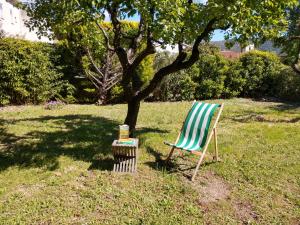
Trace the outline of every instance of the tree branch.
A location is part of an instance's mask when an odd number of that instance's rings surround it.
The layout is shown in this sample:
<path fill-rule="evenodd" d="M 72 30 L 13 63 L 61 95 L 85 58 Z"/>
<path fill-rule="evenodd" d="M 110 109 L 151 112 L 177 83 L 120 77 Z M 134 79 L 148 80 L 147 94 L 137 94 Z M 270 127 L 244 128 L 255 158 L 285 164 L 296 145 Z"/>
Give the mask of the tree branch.
<path fill-rule="evenodd" d="M 133 37 L 131 37 L 131 41 L 132 40 L 129 49 L 130 47 L 131 51 L 135 52 L 137 48 L 137 44 L 142 40 L 144 32 L 145 32 L 145 26 L 143 17 L 141 17 L 139 24 L 139 26 L 137 34 Z"/>
<path fill-rule="evenodd" d="M 300 36 L 294 35 L 296 36 L 291 36 L 290 35 L 289 40 L 300 40 Z"/>
<path fill-rule="evenodd" d="M 180 55 L 183 51 L 183 48 L 182 41 L 179 41 L 178 44 L 178 51 Z"/>
<path fill-rule="evenodd" d="M 145 59 L 148 55 L 153 54 L 156 52 L 156 51 L 152 41 L 152 35 L 149 25 L 147 28 L 147 44 L 146 48 L 139 53 L 132 62 L 130 66 L 130 70 L 133 71 L 134 71 L 144 58 Z M 142 19 L 140 24 L 139 27 L 139 32 L 140 34 L 136 37 L 134 41 L 136 46 L 133 47 L 137 48 L 137 43 L 141 41 L 142 37 L 143 21 Z M 152 5 L 150 8 L 150 10 L 152 19 L 153 21 L 154 13 L 154 9 Z"/>
<path fill-rule="evenodd" d="M 108 50 L 113 51 L 115 50 L 110 46 L 109 38 L 106 32 L 102 26 L 96 21 L 96 24 L 97 26 L 101 31 L 104 37 L 106 46 Z"/>
<path fill-rule="evenodd" d="M 116 80 L 108 84 L 106 88 L 105 89 L 107 92 L 109 90 L 116 84 L 121 80 L 117 79 Z"/>
<path fill-rule="evenodd" d="M 198 50 L 199 45 L 204 38 L 208 37 L 209 34 L 214 30 L 213 25 L 217 22 L 217 18 L 214 18 L 210 20 L 202 33 L 197 37 L 195 41 L 192 49 L 192 53 L 189 59 L 181 64 L 181 69 L 185 69 L 188 68 L 194 64 L 199 58 L 199 48 Z"/>
<path fill-rule="evenodd" d="M 107 80 L 108 83 L 112 81 L 113 80 L 122 78 L 121 77 L 122 73 L 120 72 L 116 72 L 118 73 L 112 73 L 110 74 L 110 78 L 108 79 Z M 115 75 L 112 75 L 113 74 Z"/>
<path fill-rule="evenodd" d="M 93 66 L 97 72 L 100 76 L 104 77 L 104 75 L 100 69 L 99 69 L 94 60 L 90 52 L 89 48 L 85 48 L 87 52 L 88 57 Z"/>
<path fill-rule="evenodd" d="M 154 91 L 157 86 L 162 80 L 166 75 L 176 72 L 180 70 L 188 68 L 194 64 L 199 58 L 199 51 L 198 49 L 199 45 L 203 39 L 207 37 L 213 29 L 213 27 L 214 23 L 218 20 L 216 18 L 212 18 L 208 23 L 204 30 L 196 39 L 193 46 L 192 53 L 190 57 L 187 61 L 183 61 L 186 57 L 187 55 L 184 51 L 180 54 L 178 54 L 177 58 L 169 65 L 160 69 L 160 70 L 156 72 L 153 78 L 145 89 L 136 94 L 134 97 L 137 100 L 141 100 L 147 97 L 150 93 Z"/>
<path fill-rule="evenodd" d="M 110 15 L 113 26 L 114 31 L 114 35 L 113 42 L 114 48 L 122 66 L 125 71 L 128 68 L 129 64 L 129 62 L 127 54 L 125 50 L 121 45 L 121 38 L 122 34 L 121 27 L 121 22 L 118 20 L 117 15 L 119 5 L 115 2 L 113 2 L 111 6 L 109 5 L 108 4 L 107 9 Z"/>
<path fill-rule="evenodd" d="M 87 75 L 87 78 L 95 85 L 97 89 L 100 89 L 100 86 L 98 86 L 99 83 L 102 87 L 102 82 L 100 81 L 88 71 L 86 71 Z M 97 82 L 97 84 L 93 81 L 96 80 Z"/>
<path fill-rule="evenodd" d="M 130 66 L 132 70 L 135 70 L 139 64 L 140 64 L 142 60 L 146 58 L 148 55 L 153 54 L 156 52 L 155 48 L 152 42 L 150 37 L 148 37 L 147 44 L 146 48 L 139 53 L 135 58 L 131 64 L 131 66 Z"/>
<path fill-rule="evenodd" d="M 114 76 L 110 79 L 107 81 L 106 85 L 110 85 L 112 83 L 118 82 L 122 79 L 119 78 L 121 78 L 121 74 L 115 74 L 115 76 Z"/>

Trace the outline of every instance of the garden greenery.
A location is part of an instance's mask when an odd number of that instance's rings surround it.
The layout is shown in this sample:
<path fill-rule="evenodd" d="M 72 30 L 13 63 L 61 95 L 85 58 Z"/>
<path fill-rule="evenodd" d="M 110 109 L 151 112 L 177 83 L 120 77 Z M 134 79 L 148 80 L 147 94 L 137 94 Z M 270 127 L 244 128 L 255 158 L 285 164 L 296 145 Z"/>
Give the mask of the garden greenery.
<path fill-rule="evenodd" d="M 37 104 L 45 102 L 52 99 L 70 100 L 72 95 L 73 88 L 68 82 L 62 79 L 61 66 L 55 66 L 56 56 L 54 53 L 54 48 L 49 44 L 28 41 L 9 38 L 4 38 L 0 40 L 0 105 L 13 104 Z"/>
<path fill-rule="evenodd" d="M 233 60 L 224 58 L 215 47 L 209 47 L 201 45 L 202 50 L 200 58 L 194 66 L 184 71 L 176 73 L 174 76 L 165 78 L 161 84 L 151 96 L 148 100 L 163 101 L 175 101 L 199 99 L 227 98 L 238 97 L 258 98 L 269 97 L 274 97 L 285 100 L 296 101 L 300 101 L 300 76 L 295 73 L 291 68 L 281 63 L 280 58 L 275 53 L 259 51 L 256 50 L 245 53 L 238 59 Z M 157 60 L 160 61 L 160 56 L 156 56 Z M 166 57 L 166 53 L 161 53 Z"/>
<path fill-rule="evenodd" d="M 279 56 L 271 52 L 253 51 L 242 54 L 241 58 L 233 60 L 224 58 L 217 48 L 204 43 L 200 48 L 200 58 L 191 68 L 177 72 L 171 76 L 166 76 L 160 85 L 146 100 L 151 101 L 177 101 L 198 99 L 198 100 L 218 98 L 247 97 L 255 98 L 274 97 L 285 100 L 300 101 L 300 76 L 295 73 L 292 68 L 281 63 Z M 0 105 L 15 104 L 38 104 L 53 100 L 61 100 L 65 102 L 93 103 L 97 102 L 97 91 L 88 79 L 84 79 L 80 56 L 79 58 L 61 44 L 48 44 L 21 40 L 10 38 L 2 38 L 0 42 Z M 151 79 L 151 74 L 172 61 L 174 57 L 171 53 L 161 52 L 156 54 L 155 58 L 151 56 L 147 57 L 137 70 L 140 74 L 135 82 L 141 82 L 146 85 Z M 109 94 L 110 103 L 124 102 L 124 91 L 118 83 L 112 89 Z"/>

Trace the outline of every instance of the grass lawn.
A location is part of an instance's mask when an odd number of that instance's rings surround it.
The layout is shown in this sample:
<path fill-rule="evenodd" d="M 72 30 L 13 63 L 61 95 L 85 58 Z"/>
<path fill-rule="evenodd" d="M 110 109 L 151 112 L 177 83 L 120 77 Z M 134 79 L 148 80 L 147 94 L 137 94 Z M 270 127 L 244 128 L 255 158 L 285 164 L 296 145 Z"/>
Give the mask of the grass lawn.
<path fill-rule="evenodd" d="M 219 152 L 222 162 L 212 163 L 212 145 L 194 183 L 190 182 L 187 177 L 193 170 L 196 163 L 194 158 L 189 156 L 173 159 L 172 165 L 166 166 L 163 161 L 167 155 L 169 148 L 163 144 L 163 140 L 174 141 L 187 111 L 191 107 L 191 102 L 169 103 L 142 103 L 139 117 L 137 135 L 140 140 L 140 155 L 137 175 L 121 175 L 110 173 L 112 167 L 111 142 L 117 135 L 118 124 L 122 123 L 126 110 L 126 105 L 118 105 L 101 107 L 90 105 L 68 105 L 56 110 L 46 110 L 41 106 L 8 107 L 0 109 L 0 224 L 203 224 L 240 224 L 244 223 L 265 224 L 299 224 L 300 220 L 300 105 L 283 103 L 259 102 L 246 99 L 225 100 L 225 108 L 219 124 Z"/>

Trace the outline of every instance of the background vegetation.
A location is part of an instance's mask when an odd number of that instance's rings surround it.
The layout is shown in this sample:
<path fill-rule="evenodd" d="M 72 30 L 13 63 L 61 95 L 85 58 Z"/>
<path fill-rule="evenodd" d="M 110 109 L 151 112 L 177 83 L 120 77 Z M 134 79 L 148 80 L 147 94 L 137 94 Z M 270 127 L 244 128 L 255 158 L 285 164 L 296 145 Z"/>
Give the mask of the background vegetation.
<path fill-rule="evenodd" d="M 219 50 L 212 46 L 202 45 L 200 58 L 194 66 L 187 70 L 179 72 L 173 77 L 167 77 L 153 95 L 151 100 L 170 101 L 201 99 L 228 98 L 237 97 L 259 98 L 268 97 L 273 97 L 286 100 L 295 101 L 300 101 L 300 76 L 295 73 L 290 67 L 283 64 L 279 56 L 274 53 L 255 50 L 245 53 L 239 59 L 226 59 L 220 54 Z M 173 57 L 161 52 L 162 56 L 156 56 L 158 61 L 162 57 Z"/>
<path fill-rule="evenodd" d="M 242 97 L 258 98 L 273 97 L 284 100 L 295 101 L 300 101 L 300 76 L 290 67 L 281 63 L 281 58 L 273 53 L 258 51 L 252 51 L 244 54 L 238 59 L 233 60 L 224 58 L 216 47 L 204 43 L 200 48 L 200 58 L 195 65 L 188 69 L 180 71 L 171 76 L 167 76 L 156 90 L 145 100 L 150 101 L 181 101 L 185 100 Z M 4 37 L 0 42 L 0 105 L 15 104 L 38 104 L 57 99 L 67 102 L 88 103 L 95 103 L 99 97 L 97 90 L 87 77 L 82 59 L 84 52 L 78 52 L 78 48 L 62 42 L 54 44 L 37 43 Z M 172 53 L 160 52 L 155 57 L 149 56 L 142 62 L 137 71 L 141 75 L 134 81 L 146 85 L 151 78 L 151 74 L 174 60 Z M 115 103 L 124 102 L 124 93 L 120 85 L 116 85 L 108 93 L 108 102 Z"/>
<path fill-rule="evenodd" d="M 0 39 L 0 105 L 11 104 L 29 104 L 27 103 L 37 104 L 42 103 L 51 99 L 63 99 L 67 101 L 72 101 L 73 87 L 67 80 L 63 79 L 63 66 L 58 60 L 58 56 L 55 51 L 55 47 L 48 44 L 27 41 L 9 38 Z"/>

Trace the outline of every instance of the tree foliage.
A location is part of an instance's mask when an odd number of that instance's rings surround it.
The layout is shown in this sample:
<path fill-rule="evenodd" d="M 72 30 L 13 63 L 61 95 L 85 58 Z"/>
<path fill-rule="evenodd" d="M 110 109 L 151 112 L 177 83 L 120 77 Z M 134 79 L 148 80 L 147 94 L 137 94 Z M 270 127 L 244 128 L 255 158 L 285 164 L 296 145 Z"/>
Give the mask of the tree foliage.
<path fill-rule="evenodd" d="M 300 75 L 299 57 L 300 51 L 300 9 L 299 4 L 295 6 L 290 8 L 288 8 L 288 14 L 287 18 L 288 24 L 288 28 L 287 32 L 284 32 L 283 35 L 276 39 L 275 38 L 275 43 L 282 49 L 282 53 L 284 53 L 284 62 L 289 65 L 291 65 L 295 72 L 299 73 Z"/>
<path fill-rule="evenodd" d="M 263 41 L 267 38 L 273 38 L 286 29 L 287 25 L 286 16 L 288 7 L 293 7 L 298 0 L 233 0 L 229 2 L 225 0 L 194 1 L 190 0 L 130 0 L 126 1 L 116 0 L 37 0 L 28 10 L 31 19 L 29 24 L 33 27 L 38 27 L 41 33 L 45 33 L 49 28 L 55 33 L 69 33 L 82 25 L 94 28 L 88 24 L 96 23 L 99 30 L 94 32 L 102 32 L 105 40 L 107 50 L 114 52 L 117 56 L 122 68 L 121 84 L 128 104 L 128 110 L 125 123 L 129 124 L 132 130 L 135 128 L 139 109 L 140 101 L 150 95 L 167 75 L 189 68 L 199 59 L 199 52 L 198 47 L 201 42 L 209 39 L 214 31 L 220 29 L 226 31 L 227 37 L 245 44 L 250 41 L 256 43 Z M 178 45 L 178 54 L 170 64 L 155 71 L 147 86 L 136 81 L 137 68 L 146 57 L 155 53 L 157 44 L 163 48 L 169 45 Z M 135 15 L 140 16 L 140 22 L 137 30 L 129 34 L 124 31 L 124 23 L 120 22 Z M 105 17 L 105 13 L 109 14 L 113 29 L 110 37 L 109 30 L 102 23 Z"/>

